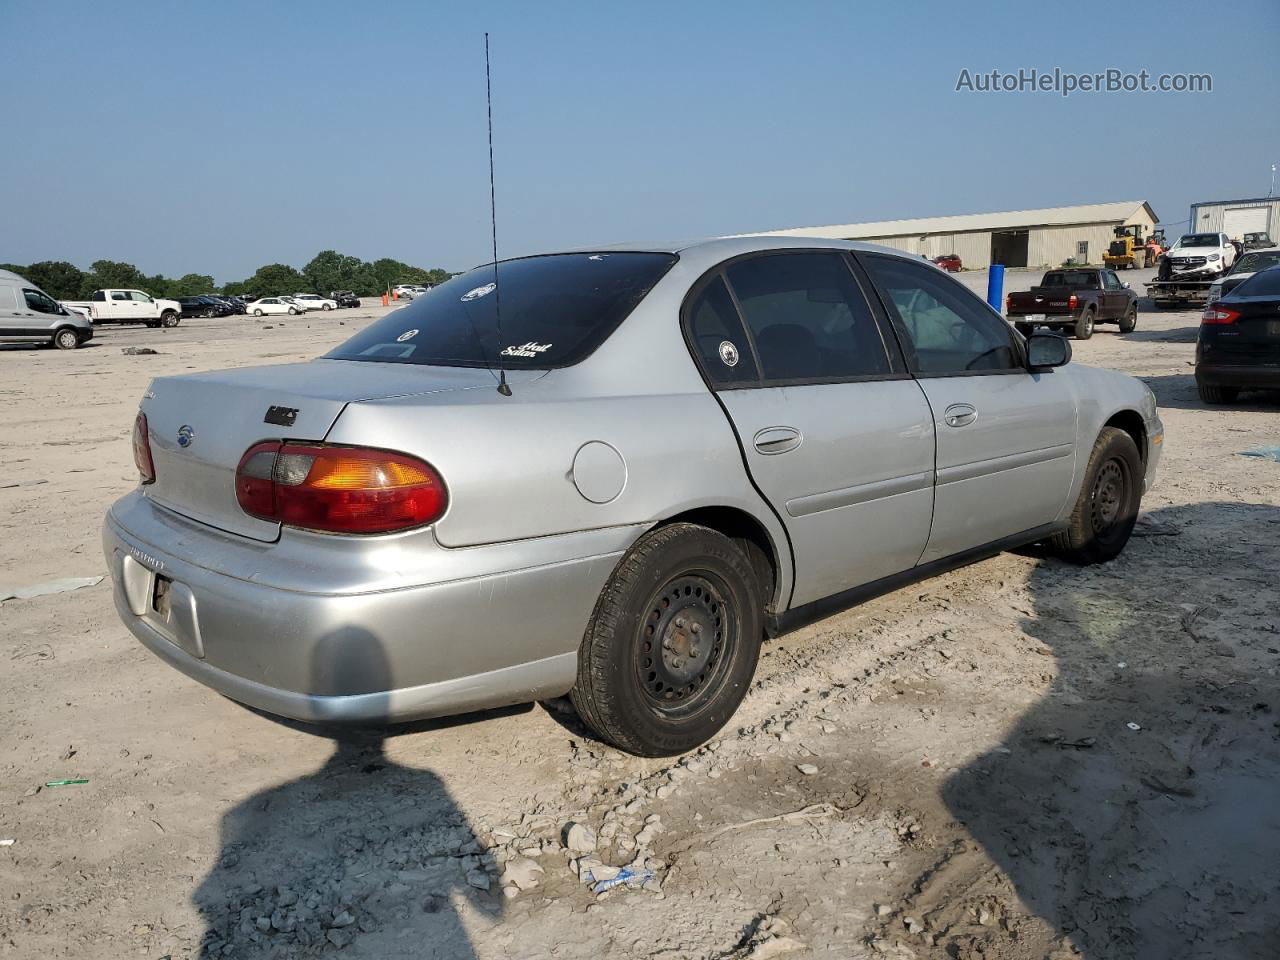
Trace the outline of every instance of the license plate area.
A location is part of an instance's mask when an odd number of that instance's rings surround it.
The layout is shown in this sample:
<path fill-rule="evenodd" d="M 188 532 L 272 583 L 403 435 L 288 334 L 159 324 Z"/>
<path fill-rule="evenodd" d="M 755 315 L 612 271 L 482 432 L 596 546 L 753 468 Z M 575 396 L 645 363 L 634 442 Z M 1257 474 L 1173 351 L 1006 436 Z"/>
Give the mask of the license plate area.
<path fill-rule="evenodd" d="M 1042 313 L 1036 314 L 1027 314 L 1020 318 L 1021 322 L 1032 323 L 1044 323 L 1046 319 L 1046 315 Z"/>
<path fill-rule="evenodd" d="M 130 611 L 167 640 L 194 657 L 201 659 L 205 657 L 195 595 L 187 585 L 159 572 L 130 554 L 120 553 L 119 585 Z"/>

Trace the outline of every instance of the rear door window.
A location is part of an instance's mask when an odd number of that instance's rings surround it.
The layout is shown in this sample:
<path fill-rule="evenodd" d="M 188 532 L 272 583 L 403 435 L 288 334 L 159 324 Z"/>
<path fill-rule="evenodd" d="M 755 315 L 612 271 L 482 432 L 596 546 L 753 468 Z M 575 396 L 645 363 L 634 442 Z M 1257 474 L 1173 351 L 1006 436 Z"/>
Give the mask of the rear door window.
<path fill-rule="evenodd" d="M 508 368 L 550 369 L 578 363 L 602 344 L 678 259 L 673 253 L 601 252 L 543 256 L 500 262 L 496 268 L 486 265 L 415 296 L 409 305 L 391 313 L 327 354 L 328 358 L 450 366 L 483 367 L 499 363 Z"/>
<path fill-rule="evenodd" d="M 764 382 L 826 382 L 887 375 L 891 372 L 888 355 L 877 324 L 842 253 L 804 252 L 769 254 L 730 263 L 724 270 L 755 344 Z"/>
<path fill-rule="evenodd" d="M 900 257 L 865 254 L 858 257 L 879 287 L 882 300 L 897 317 L 901 329 L 907 336 L 914 353 L 914 369 L 921 374 L 963 374 L 1021 370 L 1020 357 L 1014 347 L 1011 329 L 1007 322 L 958 282 L 937 271 Z"/>

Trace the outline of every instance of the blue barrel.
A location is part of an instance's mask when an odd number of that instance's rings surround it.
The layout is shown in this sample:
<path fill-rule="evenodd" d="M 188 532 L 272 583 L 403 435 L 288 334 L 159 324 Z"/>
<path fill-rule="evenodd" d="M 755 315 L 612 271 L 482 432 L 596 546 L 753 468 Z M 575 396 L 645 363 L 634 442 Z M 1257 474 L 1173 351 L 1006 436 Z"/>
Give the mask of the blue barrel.
<path fill-rule="evenodd" d="M 989 269 L 987 292 L 987 301 L 997 312 L 1003 312 L 1003 286 L 1005 266 L 1000 264 L 992 264 Z"/>

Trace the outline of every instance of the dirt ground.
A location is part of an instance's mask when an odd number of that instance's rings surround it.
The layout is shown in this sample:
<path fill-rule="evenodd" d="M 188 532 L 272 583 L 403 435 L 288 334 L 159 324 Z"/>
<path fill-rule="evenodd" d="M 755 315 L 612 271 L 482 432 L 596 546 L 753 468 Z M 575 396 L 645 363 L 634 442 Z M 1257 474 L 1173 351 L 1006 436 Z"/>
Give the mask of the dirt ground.
<path fill-rule="evenodd" d="M 1249 394 L 1235 407 L 1207 409 L 1197 400 L 1191 371 L 1198 312 L 1144 311 L 1130 336 L 1106 327 L 1074 348 L 1076 360 L 1140 375 L 1156 392 L 1168 432 L 1162 470 L 1134 539 L 1118 562 L 1084 571 L 1024 550 L 897 592 L 768 644 L 754 686 L 733 723 L 709 746 L 675 762 L 632 759 L 590 739 L 563 704 L 537 705 L 383 731 L 330 732 L 281 722 L 240 707 L 175 672 L 139 646 L 115 617 L 108 582 L 0 606 L 0 836 L 0 912 L 0 956 L 29 958 L 348 957 L 765 958 L 1277 958 L 1280 942 L 1280 464 L 1237 454 L 1280 442 L 1280 398 Z M 105 574 L 98 528 L 107 506 L 135 483 L 128 438 L 135 407 L 150 378 L 184 371 L 312 358 L 367 323 L 378 307 L 303 319 L 188 321 L 176 330 L 107 329 L 80 352 L 0 347 L 0 588 Z M 647 883 L 595 893 L 577 874 L 599 883 L 627 864 Z M 156 355 L 124 356 L 123 346 L 153 346 Z M 1010 273 L 1010 288 L 1029 285 L 1034 275 Z"/>

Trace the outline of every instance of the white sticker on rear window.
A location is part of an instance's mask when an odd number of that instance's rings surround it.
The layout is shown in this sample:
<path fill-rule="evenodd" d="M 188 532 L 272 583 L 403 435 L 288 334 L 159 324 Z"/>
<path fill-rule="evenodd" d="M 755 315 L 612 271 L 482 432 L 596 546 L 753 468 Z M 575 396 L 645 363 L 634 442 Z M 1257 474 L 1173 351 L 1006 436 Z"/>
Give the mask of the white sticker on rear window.
<path fill-rule="evenodd" d="M 461 302 L 466 302 L 478 299 L 492 293 L 496 288 L 496 283 L 488 283 L 488 284 L 475 288 L 469 291 L 460 298 Z"/>
<path fill-rule="evenodd" d="M 413 338 L 420 332 L 417 328 L 411 329 L 403 333 L 397 337 L 397 342 L 403 342 Z"/>
<path fill-rule="evenodd" d="M 528 357 L 534 357 L 547 351 L 554 344 L 539 344 L 535 342 L 529 342 L 522 345 L 516 346 L 509 346 L 501 351 L 501 356 Z"/>

